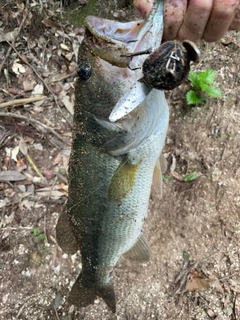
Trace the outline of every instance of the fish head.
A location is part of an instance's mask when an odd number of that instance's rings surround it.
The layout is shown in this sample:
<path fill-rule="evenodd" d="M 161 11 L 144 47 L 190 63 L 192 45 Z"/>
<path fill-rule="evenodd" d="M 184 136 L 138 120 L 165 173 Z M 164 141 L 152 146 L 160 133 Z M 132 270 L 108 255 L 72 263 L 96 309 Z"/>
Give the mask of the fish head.
<path fill-rule="evenodd" d="M 102 119 L 108 119 L 112 111 L 117 103 L 126 92 L 130 92 L 136 83 L 142 76 L 142 72 L 141 68 L 146 56 L 128 56 L 130 54 L 151 48 L 155 49 L 161 41 L 163 25 L 162 13 L 163 1 L 159 0 L 146 21 L 122 22 L 113 21 L 92 16 L 88 16 L 85 21 L 85 35 L 79 51 L 79 56 L 78 67 L 79 65 L 78 79 L 76 85 L 76 99 L 75 112 L 81 112 L 83 109 L 93 115 Z M 141 97 L 146 97 L 145 93 L 141 93 Z M 135 89 L 134 94 L 139 95 Z"/>

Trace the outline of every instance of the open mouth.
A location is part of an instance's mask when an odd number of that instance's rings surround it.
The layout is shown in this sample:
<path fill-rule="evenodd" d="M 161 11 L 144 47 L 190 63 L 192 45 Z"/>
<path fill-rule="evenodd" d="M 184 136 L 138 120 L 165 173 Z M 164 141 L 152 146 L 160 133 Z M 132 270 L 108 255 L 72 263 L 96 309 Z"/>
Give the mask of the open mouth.
<path fill-rule="evenodd" d="M 146 23 L 142 21 L 125 22 L 125 23 L 100 18 L 92 16 L 88 16 L 85 21 L 86 33 L 86 40 L 89 47 L 99 58 L 103 59 L 108 62 L 115 66 L 119 67 L 124 68 L 128 67 L 132 59 L 128 54 L 133 53 L 141 49 L 144 45 L 146 41 L 145 34 L 149 31 L 150 25 L 146 27 Z M 142 34 L 143 27 L 145 32 Z"/>

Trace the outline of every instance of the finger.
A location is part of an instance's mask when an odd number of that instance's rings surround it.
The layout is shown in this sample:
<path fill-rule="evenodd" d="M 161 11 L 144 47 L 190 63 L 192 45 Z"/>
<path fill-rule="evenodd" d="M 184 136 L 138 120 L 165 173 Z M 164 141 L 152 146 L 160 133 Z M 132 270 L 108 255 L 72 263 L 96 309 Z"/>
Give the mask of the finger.
<path fill-rule="evenodd" d="M 203 35 L 203 39 L 209 42 L 211 42 L 219 40 L 227 31 L 228 30 L 231 23 L 234 18 L 239 2 L 235 0 L 214 0 L 213 7 L 211 14 Z"/>
<path fill-rule="evenodd" d="M 164 26 L 163 39 L 164 41 L 176 39 L 178 32 L 183 20 L 187 7 L 187 0 L 167 0 L 165 1 L 164 14 Z"/>
<path fill-rule="evenodd" d="M 235 17 L 234 18 L 230 25 L 229 30 L 239 30 L 240 28 L 240 3 L 236 9 Z"/>
<path fill-rule="evenodd" d="M 202 38 L 204 31 L 209 19 L 211 12 L 214 0 L 190 0 L 183 22 L 179 30 L 177 37 L 181 40 L 188 40 L 195 41 Z M 220 0 L 215 0 L 218 1 Z"/>
<path fill-rule="evenodd" d="M 134 0 L 133 3 L 133 4 L 135 7 L 140 13 L 144 19 L 147 17 L 151 10 L 153 6 L 154 1 L 142 0 Z"/>

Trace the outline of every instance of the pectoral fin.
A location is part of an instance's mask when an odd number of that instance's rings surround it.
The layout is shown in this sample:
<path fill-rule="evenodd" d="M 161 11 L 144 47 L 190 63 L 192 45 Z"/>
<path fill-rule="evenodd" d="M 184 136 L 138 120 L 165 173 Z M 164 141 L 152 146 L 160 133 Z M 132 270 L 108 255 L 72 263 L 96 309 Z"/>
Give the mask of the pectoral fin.
<path fill-rule="evenodd" d="M 135 164 L 135 165 L 127 163 L 127 162 L 122 161 L 119 166 L 114 175 L 111 181 L 108 191 L 108 198 L 119 203 L 121 203 L 124 199 L 131 191 L 134 186 L 136 175 L 138 171 L 140 164 Z"/>
<path fill-rule="evenodd" d="M 164 174 L 166 172 L 168 165 L 166 158 L 161 154 L 159 158 L 160 165 L 162 174 Z"/>
<path fill-rule="evenodd" d="M 56 228 L 56 235 L 58 244 L 64 252 L 65 252 L 72 255 L 73 254 L 77 252 L 79 248 L 73 227 L 68 215 L 66 211 L 64 211 L 59 218 Z"/>
<path fill-rule="evenodd" d="M 135 261 L 141 262 L 148 261 L 150 258 L 150 251 L 148 243 L 146 239 L 143 234 L 141 234 L 136 243 L 130 250 L 125 253 L 124 252 L 124 257 L 130 260 Z"/>
<path fill-rule="evenodd" d="M 152 185 L 153 185 L 154 192 L 158 195 L 159 199 L 161 199 L 162 195 L 162 173 L 166 171 L 167 167 L 167 162 L 164 156 L 161 154 L 157 161 L 157 162 L 154 169 Z"/>

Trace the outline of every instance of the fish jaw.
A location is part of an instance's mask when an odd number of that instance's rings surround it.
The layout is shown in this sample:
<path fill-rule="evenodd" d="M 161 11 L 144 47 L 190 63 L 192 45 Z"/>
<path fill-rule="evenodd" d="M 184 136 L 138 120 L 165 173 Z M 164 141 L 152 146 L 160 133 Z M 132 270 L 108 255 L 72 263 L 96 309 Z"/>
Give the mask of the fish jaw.
<path fill-rule="evenodd" d="M 130 64 L 131 58 L 125 56 L 128 54 L 131 47 L 129 44 L 137 39 L 137 36 L 144 23 L 143 21 L 137 21 L 125 23 L 118 22 L 93 16 L 88 16 L 85 21 L 86 32 L 88 35 L 87 39 L 88 45 L 92 48 L 95 55 L 108 62 L 118 67 L 125 68 Z"/>
<path fill-rule="evenodd" d="M 147 19 L 144 22 L 143 20 L 131 22 L 118 22 L 93 16 L 88 16 L 85 21 L 86 33 L 87 37 L 85 37 L 91 50 L 95 55 L 117 67 L 126 68 L 129 66 L 131 59 L 134 64 L 134 68 L 141 68 L 142 64 L 145 59 L 145 56 L 137 56 L 133 58 L 126 56 L 126 55 L 149 49 L 150 47 L 154 50 L 158 47 L 161 41 L 163 29 L 163 8 L 164 0 L 157 0 Z"/>

